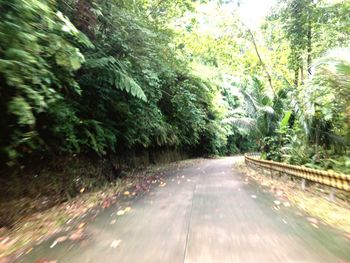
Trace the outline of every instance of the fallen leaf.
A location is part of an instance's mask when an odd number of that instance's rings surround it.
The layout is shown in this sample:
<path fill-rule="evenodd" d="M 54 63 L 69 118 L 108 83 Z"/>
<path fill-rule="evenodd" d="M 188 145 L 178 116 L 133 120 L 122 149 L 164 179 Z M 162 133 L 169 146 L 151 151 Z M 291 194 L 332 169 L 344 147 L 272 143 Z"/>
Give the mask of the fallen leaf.
<path fill-rule="evenodd" d="M 28 249 L 27 249 L 25 253 L 25 254 L 29 254 L 33 249 L 32 247 Z M 0 262 L 1 262 L 1 261 L 0 260 Z"/>
<path fill-rule="evenodd" d="M 125 195 L 127 196 L 131 194 L 130 193 L 129 191 L 125 191 L 124 194 Z"/>
<path fill-rule="evenodd" d="M 80 191 L 80 193 L 83 193 L 85 190 L 85 188 L 81 188 Z"/>
<path fill-rule="evenodd" d="M 286 207 L 290 207 L 291 206 L 289 202 L 285 202 L 282 204 Z"/>
<path fill-rule="evenodd" d="M 69 236 L 69 239 L 73 241 L 79 241 L 84 239 L 85 237 L 84 233 L 80 230 L 79 230 L 75 232 Z"/>
<path fill-rule="evenodd" d="M 111 244 L 110 246 L 113 248 L 117 248 L 121 242 L 121 240 L 114 240 Z"/>
<path fill-rule="evenodd" d="M 104 209 L 109 207 L 111 203 L 110 200 L 104 200 L 102 206 Z"/>
<path fill-rule="evenodd" d="M 51 244 L 50 248 L 54 248 L 57 244 L 57 242 L 55 241 Z"/>
<path fill-rule="evenodd" d="M 11 238 L 8 237 L 4 238 L 1 242 L 1 244 L 6 244 L 10 239 Z"/>
<path fill-rule="evenodd" d="M 278 196 L 282 196 L 283 195 L 283 191 L 279 190 L 276 192 L 277 197 Z"/>
<path fill-rule="evenodd" d="M 121 216 L 125 214 L 125 211 L 123 210 L 119 210 L 117 213 L 118 216 Z"/>
<path fill-rule="evenodd" d="M 77 227 L 80 229 L 84 228 L 86 224 L 87 223 L 82 223 Z"/>
<path fill-rule="evenodd" d="M 312 224 L 318 224 L 318 220 L 314 218 L 311 217 L 307 217 L 307 220 Z"/>

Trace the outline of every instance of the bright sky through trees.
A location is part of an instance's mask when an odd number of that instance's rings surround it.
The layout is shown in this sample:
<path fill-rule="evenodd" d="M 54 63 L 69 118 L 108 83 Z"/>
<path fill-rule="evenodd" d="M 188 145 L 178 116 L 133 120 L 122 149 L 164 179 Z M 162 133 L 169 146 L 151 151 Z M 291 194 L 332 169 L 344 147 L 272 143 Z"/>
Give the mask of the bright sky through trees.
<path fill-rule="evenodd" d="M 253 29 L 254 29 L 258 28 L 264 18 L 269 12 L 272 6 L 274 6 L 276 2 L 276 0 L 242 0 L 238 9 L 238 14 L 239 12 L 240 17 L 246 25 Z"/>

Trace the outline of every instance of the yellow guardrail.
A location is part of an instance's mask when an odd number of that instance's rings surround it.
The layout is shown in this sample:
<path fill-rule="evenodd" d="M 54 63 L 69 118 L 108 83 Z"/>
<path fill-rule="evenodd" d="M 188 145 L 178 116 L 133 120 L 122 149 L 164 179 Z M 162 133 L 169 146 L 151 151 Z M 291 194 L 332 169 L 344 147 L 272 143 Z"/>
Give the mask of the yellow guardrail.
<path fill-rule="evenodd" d="M 256 154 L 245 154 L 245 161 L 247 165 L 251 164 L 255 165 L 272 170 L 311 181 L 336 188 L 341 190 L 350 191 L 350 175 L 338 173 L 331 171 L 325 171 L 308 168 L 302 166 L 292 165 L 284 163 L 267 160 L 263 160 Z"/>

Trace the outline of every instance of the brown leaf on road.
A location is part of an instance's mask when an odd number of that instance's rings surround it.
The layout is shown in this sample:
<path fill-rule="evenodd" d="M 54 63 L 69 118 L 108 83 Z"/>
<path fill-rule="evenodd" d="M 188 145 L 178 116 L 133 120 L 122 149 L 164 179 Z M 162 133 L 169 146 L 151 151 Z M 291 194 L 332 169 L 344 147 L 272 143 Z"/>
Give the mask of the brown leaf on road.
<path fill-rule="evenodd" d="M 108 199 L 106 199 L 105 201 L 104 199 L 102 206 L 104 209 L 109 207 L 111 203 L 112 202 Z"/>
<path fill-rule="evenodd" d="M 84 230 L 80 229 L 76 231 L 69 236 L 69 240 L 74 241 L 81 241 L 87 238 L 87 235 L 82 231 Z"/>

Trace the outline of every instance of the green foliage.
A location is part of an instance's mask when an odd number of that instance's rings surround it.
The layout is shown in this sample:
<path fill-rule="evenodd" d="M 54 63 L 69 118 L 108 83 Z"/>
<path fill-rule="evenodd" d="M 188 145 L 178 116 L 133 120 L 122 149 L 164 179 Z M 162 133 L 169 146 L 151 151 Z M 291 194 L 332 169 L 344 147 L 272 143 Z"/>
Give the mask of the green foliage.
<path fill-rule="evenodd" d="M 346 2 L 331 4 L 326 1 L 296 0 L 280 1 L 259 31 L 248 28 L 238 17 L 237 10 L 231 10 L 226 2 L 122 0 L 48 0 L 8 1 L 0 0 L 1 19 L 0 24 L 0 89 L 1 131 L 0 138 L 1 160 L 13 164 L 32 154 L 60 154 L 93 153 L 101 156 L 118 153 L 128 149 L 164 147 L 178 147 L 201 155 L 223 155 L 246 151 L 257 151 L 263 148 L 266 158 L 326 168 L 348 169 L 348 160 L 344 157 L 349 151 L 350 122 L 349 87 L 350 66 L 348 52 L 341 49 L 326 53 L 333 47 L 350 47 L 350 20 L 348 16 L 350 5 Z"/>
<path fill-rule="evenodd" d="M 80 33 L 74 28 L 62 14 L 53 8 L 52 2 L 48 1 L 31 0 L 23 2 L 15 0 L 10 2 L 6 1 L 0 1 L 0 9 L 2 13 L 2 19 L 0 23 L 1 38 L 0 43 L 0 87 L 2 116 L 0 121 L 2 129 L 0 137 L 0 146 L 3 153 L 13 158 L 24 152 L 30 152 L 41 145 L 36 128 L 36 116 L 48 110 L 51 104 L 65 93 L 78 93 L 82 92 L 73 77 L 73 72 L 78 69 L 83 61 L 83 55 L 71 42 L 81 37 Z"/>
<path fill-rule="evenodd" d="M 100 155 L 110 154 L 128 148 L 173 146 L 210 154 L 216 154 L 225 147 L 226 137 L 226 130 L 221 127 L 222 109 L 215 104 L 215 98 L 220 95 L 218 84 L 191 73 L 191 69 L 187 62 L 178 56 L 173 48 L 175 35 L 170 26 L 171 20 L 183 15 L 187 11 L 193 8 L 191 1 L 163 1 L 159 4 L 147 1 L 80 1 L 50 1 L 32 0 L 23 2 L 15 0 L 11 2 L 0 1 L 3 18 L 0 24 L 1 33 L 0 48 L 1 100 L 0 108 L 3 114 L 0 120 L 3 128 L 0 139 L 1 159 L 11 164 L 30 154 L 49 152 L 56 154 L 94 153 Z M 201 144 L 205 137 L 208 141 L 209 146 Z"/>
<path fill-rule="evenodd" d="M 84 76 L 84 81 L 90 81 L 89 85 L 93 85 L 97 88 L 102 86 L 106 87 L 113 87 L 127 92 L 136 97 L 146 101 L 147 99 L 142 89 L 132 77 L 128 73 L 128 68 L 126 62 L 119 61 L 112 57 L 103 57 L 94 59 L 96 58 L 87 59 L 83 69 L 86 73 Z"/>

